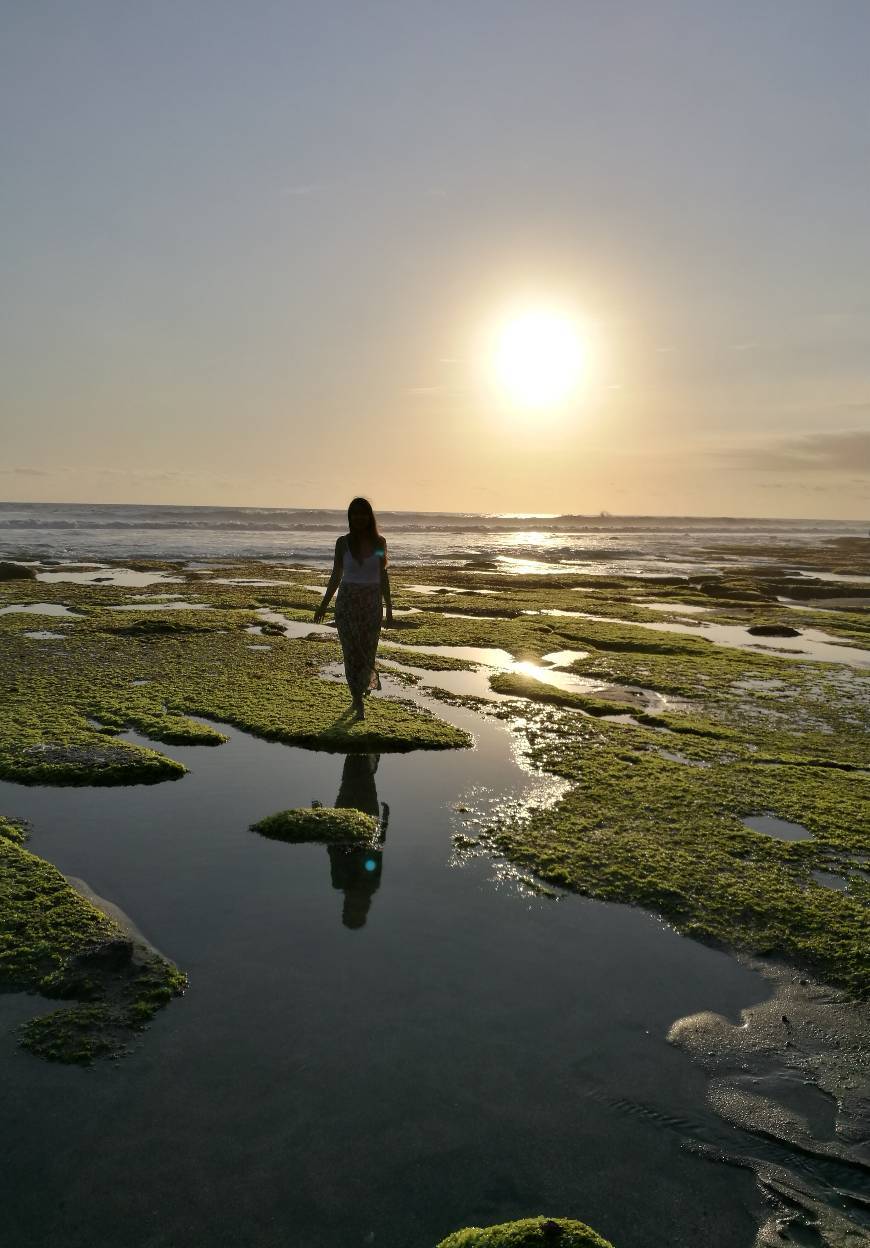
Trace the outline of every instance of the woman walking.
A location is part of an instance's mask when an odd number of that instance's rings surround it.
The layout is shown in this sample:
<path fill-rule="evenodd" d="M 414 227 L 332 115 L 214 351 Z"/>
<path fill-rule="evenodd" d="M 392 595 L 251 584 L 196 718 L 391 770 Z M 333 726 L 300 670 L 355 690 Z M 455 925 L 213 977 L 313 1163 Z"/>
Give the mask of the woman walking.
<path fill-rule="evenodd" d="M 322 602 L 314 614 L 314 622 L 322 622 L 333 594 L 338 589 L 335 605 L 335 621 L 344 656 L 345 673 L 357 718 L 365 719 L 363 699 L 370 691 L 381 687 L 376 665 L 376 652 L 382 624 L 381 598 L 386 605 L 386 627 L 392 626 L 392 611 L 387 562 L 386 542 L 378 532 L 375 516 L 368 499 L 353 498 L 348 508 L 348 533 L 338 538 L 335 545 L 334 565 Z"/>

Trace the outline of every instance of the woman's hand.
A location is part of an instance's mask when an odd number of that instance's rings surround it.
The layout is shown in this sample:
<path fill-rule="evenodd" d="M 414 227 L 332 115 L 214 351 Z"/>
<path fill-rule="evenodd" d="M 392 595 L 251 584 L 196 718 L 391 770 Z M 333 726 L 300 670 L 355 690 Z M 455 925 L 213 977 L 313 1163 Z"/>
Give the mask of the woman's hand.
<path fill-rule="evenodd" d="M 389 628 L 393 627 L 393 622 L 392 607 L 387 607 L 385 615 L 385 627 Z"/>
<path fill-rule="evenodd" d="M 322 604 L 315 610 L 313 618 L 314 623 L 321 623 L 325 616 L 326 612 L 326 607 Z"/>

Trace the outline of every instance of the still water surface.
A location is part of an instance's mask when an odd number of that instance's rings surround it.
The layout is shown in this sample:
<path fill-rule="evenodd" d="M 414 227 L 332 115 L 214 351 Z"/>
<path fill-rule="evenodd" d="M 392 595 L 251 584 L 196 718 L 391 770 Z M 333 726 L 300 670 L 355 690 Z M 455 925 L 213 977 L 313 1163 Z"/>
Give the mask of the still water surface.
<path fill-rule="evenodd" d="M 768 997 L 768 983 L 723 954 L 686 939 L 646 912 L 568 895 L 536 896 L 487 854 L 459 860 L 450 838 L 477 809 L 517 800 L 548 801 L 549 781 L 522 768 L 504 723 L 440 704 L 437 712 L 475 735 L 474 750 L 345 757 L 267 742 L 207 719 L 231 738 L 221 747 L 159 747 L 192 768 L 181 780 L 153 785 L 53 789 L 0 783 L 0 811 L 33 819 L 31 848 L 121 907 L 152 942 L 190 974 L 190 989 L 158 1015 L 130 1058 L 84 1070 L 43 1063 L 17 1048 L 9 1028 L 50 1005 L 28 994 L 0 995 L 0 1177 L 5 1243 L 36 1248 L 124 1244 L 126 1248 L 186 1248 L 198 1245 L 269 1248 L 432 1248 L 450 1229 L 540 1213 L 582 1217 L 622 1248 L 751 1248 L 761 1211 L 750 1172 L 702 1159 L 684 1147 L 693 1140 L 746 1151 L 748 1138 L 706 1110 L 704 1074 L 664 1039 L 675 1018 L 709 1008 L 737 1021 L 741 1007 Z M 317 845 L 290 845 L 259 837 L 248 826 L 268 813 L 315 800 L 377 811 L 386 825 L 381 850 L 355 861 Z M 386 692 L 408 694 L 382 677 Z"/>

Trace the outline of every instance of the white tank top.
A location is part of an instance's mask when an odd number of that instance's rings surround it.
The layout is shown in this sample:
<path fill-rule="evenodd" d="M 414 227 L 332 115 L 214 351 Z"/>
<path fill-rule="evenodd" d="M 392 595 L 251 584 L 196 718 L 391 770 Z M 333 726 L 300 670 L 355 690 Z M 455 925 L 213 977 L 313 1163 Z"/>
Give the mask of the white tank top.
<path fill-rule="evenodd" d="M 345 545 L 343 557 L 343 581 L 351 584 L 380 585 L 382 553 L 376 550 L 369 556 L 363 559 L 361 565 L 354 557 L 347 546 Z"/>

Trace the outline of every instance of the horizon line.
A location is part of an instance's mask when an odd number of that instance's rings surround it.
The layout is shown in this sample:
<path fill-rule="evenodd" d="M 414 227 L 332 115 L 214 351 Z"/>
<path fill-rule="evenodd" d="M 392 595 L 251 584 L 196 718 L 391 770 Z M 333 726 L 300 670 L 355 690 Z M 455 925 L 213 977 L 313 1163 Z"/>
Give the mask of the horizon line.
<path fill-rule="evenodd" d="M 569 517 L 588 520 L 628 520 L 661 519 L 744 521 L 778 520 L 811 523 L 866 524 L 870 527 L 870 519 L 848 519 L 834 516 L 820 517 L 781 515 L 745 515 L 714 513 L 658 513 L 612 512 L 607 510 L 592 512 L 525 512 L 521 513 L 492 511 L 403 508 L 377 507 L 376 512 L 382 515 L 402 514 L 488 517 L 502 519 L 531 519 L 554 520 Z M 238 504 L 224 503 L 204 504 L 170 503 L 43 500 L 0 500 L 0 506 L 18 506 L 37 507 L 41 506 L 124 507 L 141 507 L 202 510 L 302 511 L 346 511 L 346 505 L 336 506 L 323 505 L 313 506 Z"/>

